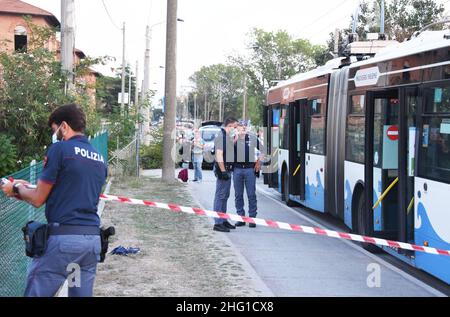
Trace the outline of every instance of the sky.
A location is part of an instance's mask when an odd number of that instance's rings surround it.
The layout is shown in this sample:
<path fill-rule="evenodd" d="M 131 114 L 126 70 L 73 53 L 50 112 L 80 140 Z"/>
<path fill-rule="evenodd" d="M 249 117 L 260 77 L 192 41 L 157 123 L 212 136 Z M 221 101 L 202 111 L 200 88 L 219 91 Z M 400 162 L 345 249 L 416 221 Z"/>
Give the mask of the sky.
<path fill-rule="evenodd" d="M 253 27 L 261 28 L 267 31 L 286 30 L 295 38 L 305 38 L 316 44 L 325 44 L 330 32 L 337 28 L 348 27 L 359 0 L 210 0 L 178 0 L 178 17 L 185 21 L 178 23 L 177 85 L 179 94 L 191 89 L 189 77 L 203 66 L 226 62 L 229 55 L 248 53 L 248 34 Z M 152 26 L 150 83 L 152 89 L 157 91 L 157 97 L 164 95 L 164 70 L 159 67 L 165 65 L 165 28 L 166 10 L 166 0 L 75 0 L 76 40 L 76 47 L 84 51 L 86 55 L 94 57 L 108 55 L 116 58 L 117 62 L 98 69 L 106 75 L 111 75 L 111 68 L 120 67 L 122 59 L 122 23 L 126 23 L 126 60 L 135 69 L 137 61 L 140 65 L 139 78 L 143 79 L 143 69 L 145 45 L 145 30 L 147 25 Z M 51 12 L 60 20 L 61 14 L 60 0 L 24 0 L 26 2 Z M 444 4 L 450 14 L 450 0 L 436 0 L 436 2 Z"/>

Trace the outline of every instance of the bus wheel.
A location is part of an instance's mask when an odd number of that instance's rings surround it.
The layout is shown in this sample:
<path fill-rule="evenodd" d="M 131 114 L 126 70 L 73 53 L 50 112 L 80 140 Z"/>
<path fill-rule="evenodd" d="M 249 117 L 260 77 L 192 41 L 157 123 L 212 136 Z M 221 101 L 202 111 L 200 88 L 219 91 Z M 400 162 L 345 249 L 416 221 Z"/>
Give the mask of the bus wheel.
<path fill-rule="evenodd" d="M 292 207 L 293 207 L 296 205 L 289 197 L 289 191 L 290 193 L 289 186 L 289 175 L 287 171 L 285 171 L 283 175 L 283 190 L 282 197 L 283 201 L 285 201 L 287 206 Z"/>
<path fill-rule="evenodd" d="M 368 221 L 366 214 L 365 207 L 365 198 L 364 191 L 362 191 L 358 198 L 357 207 L 357 234 L 364 236 L 373 236 L 373 231 L 369 229 L 367 225 Z M 362 248 L 372 253 L 380 253 L 382 249 L 373 244 L 360 242 L 359 244 L 363 247 Z"/>

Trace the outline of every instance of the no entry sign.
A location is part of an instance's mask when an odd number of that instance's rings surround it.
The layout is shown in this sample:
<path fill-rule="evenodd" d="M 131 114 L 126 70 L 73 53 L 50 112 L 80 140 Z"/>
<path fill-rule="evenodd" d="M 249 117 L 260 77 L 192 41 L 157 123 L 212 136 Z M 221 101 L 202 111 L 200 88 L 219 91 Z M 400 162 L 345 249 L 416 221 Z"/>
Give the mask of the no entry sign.
<path fill-rule="evenodd" d="M 399 130 L 398 126 L 391 126 L 387 131 L 387 137 L 392 141 L 398 141 L 399 137 Z"/>

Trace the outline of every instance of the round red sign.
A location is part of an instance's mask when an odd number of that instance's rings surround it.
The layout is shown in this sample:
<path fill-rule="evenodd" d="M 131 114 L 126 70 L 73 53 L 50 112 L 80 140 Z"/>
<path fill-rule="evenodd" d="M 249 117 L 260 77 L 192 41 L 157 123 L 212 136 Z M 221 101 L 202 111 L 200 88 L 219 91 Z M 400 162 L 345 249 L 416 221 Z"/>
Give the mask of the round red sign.
<path fill-rule="evenodd" d="M 387 134 L 388 138 L 392 141 L 398 141 L 399 137 L 399 130 L 398 126 L 392 126 L 387 130 Z"/>

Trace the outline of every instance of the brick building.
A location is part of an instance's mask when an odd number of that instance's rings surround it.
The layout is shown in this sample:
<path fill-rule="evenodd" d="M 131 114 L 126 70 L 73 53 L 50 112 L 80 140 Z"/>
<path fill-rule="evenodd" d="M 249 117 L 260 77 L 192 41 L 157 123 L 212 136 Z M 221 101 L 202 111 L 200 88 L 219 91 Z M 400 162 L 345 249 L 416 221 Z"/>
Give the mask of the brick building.
<path fill-rule="evenodd" d="M 54 15 L 49 12 L 19 0 L 0 0 L 0 51 L 10 53 L 18 52 L 26 50 L 31 31 L 27 26 L 24 16 L 31 16 L 33 24 L 58 29 L 60 28 L 60 22 Z M 93 71 L 77 79 L 76 82 L 88 85 L 88 93 L 91 99 L 91 101 L 95 106 L 95 90 L 96 80 L 98 73 Z M 55 58 L 60 60 L 60 43 L 57 39 L 56 32 L 46 45 L 47 49 L 55 53 Z M 87 56 L 80 50 L 74 49 L 74 59 L 75 65 Z"/>

